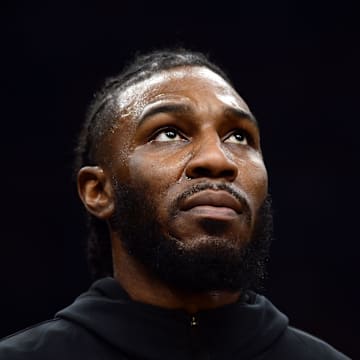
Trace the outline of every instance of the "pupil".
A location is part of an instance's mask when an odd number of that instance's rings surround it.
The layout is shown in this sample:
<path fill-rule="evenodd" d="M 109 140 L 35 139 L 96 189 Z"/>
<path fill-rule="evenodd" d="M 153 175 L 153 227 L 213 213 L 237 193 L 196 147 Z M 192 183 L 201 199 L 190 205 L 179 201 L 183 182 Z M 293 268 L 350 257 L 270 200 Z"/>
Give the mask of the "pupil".
<path fill-rule="evenodd" d="M 239 141 L 243 141 L 244 139 L 244 135 L 240 133 L 236 133 L 238 134 L 235 134 L 236 139 Z"/>
<path fill-rule="evenodd" d="M 176 133 L 173 131 L 167 131 L 166 134 L 167 137 L 172 138 L 172 139 L 176 137 Z"/>

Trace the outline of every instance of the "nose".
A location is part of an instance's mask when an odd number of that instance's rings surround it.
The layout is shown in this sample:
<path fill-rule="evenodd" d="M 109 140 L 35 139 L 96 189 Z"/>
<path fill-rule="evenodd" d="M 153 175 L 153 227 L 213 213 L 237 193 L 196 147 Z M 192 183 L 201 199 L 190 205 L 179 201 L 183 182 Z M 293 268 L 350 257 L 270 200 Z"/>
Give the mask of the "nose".
<path fill-rule="evenodd" d="M 231 158 L 226 154 L 221 146 L 221 141 L 216 133 L 212 138 L 208 137 L 201 142 L 195 149 L 192 157 L 189 161 L 185 170 L 185 175 L 190 178 L 198 178 L 202 177 L 213 178 L 222 178 L 228 181 L 234 181 L 238 174 L 238 167 Z"/>

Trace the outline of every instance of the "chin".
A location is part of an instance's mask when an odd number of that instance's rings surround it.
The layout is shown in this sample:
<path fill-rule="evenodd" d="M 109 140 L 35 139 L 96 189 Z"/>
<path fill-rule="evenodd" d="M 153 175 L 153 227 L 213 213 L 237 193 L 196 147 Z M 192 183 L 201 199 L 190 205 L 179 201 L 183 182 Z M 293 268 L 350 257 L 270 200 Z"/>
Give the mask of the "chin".
<path fill-rule="evenodd" d="M 194 249 L 198 247 L 212 247 L 210 246 L 228 248 L 234 250 L 241 249 L 249 243 L 251 236 L 251 230 L 248 224 L 241 224 L 238 220 L 235 224 L 221 221 L 215 221 L 211 219 L 201 219 L 201 221 L 194 223 L 191 227 L 191 223 L 186 226 L 177 226 L 169 231 L 172 238 L 177 240 L 178 243 L 181 243 L 184 249 L 189 248 Z"/>
<path fill-rule="evenodd" d="M 210 249 L 212 248 L 217 249 L 221 248 L 223 249 L 227 249 L 230 251 L 237 251 L 243 249 L 248 244 L 249 240 L 248 238 L 240 237 L 235 238 L 226 236 L 220 236 L 212 234 L 201 234 L 203 235 L 193 236 L 184 240 L 180 239 L 177 239 L 177 243 L 179 244 L 179 248 L 185 250 L 201 251 L 203 249 Z"/>

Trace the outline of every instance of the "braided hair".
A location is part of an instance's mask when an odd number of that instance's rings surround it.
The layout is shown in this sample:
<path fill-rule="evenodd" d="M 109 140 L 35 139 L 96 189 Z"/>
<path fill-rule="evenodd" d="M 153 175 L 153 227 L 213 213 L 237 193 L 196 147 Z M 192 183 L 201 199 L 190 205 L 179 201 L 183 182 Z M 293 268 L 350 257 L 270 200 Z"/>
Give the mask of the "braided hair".
<path fill-rule="evenodd" d="M 136 55 L 133 61 L 127 65 L 121 73 L 106 80 L 102 88 L 95 95 L 88 109 L 86 117 L 80 132 L 75 150 L 74 173 L 75 177 L 82 167 L 87 166 L 93 166 L 97 165 L 96 155 L 101 144 L 101 140 L 108 132 L 116 118 L 116 110 L 118 112 L 117 99 L 125 89 L 148 78 L 157 73 L 166 70 L 182 66 L 200 66 L 208 68 L 219 75 L 231 85 L 231 82 L 225 73 L 216 65 L 209 60 L 208 56 L 202 53 L 188 50 L 180 48 L 181 49 L 155 51 L 145 54 L 140 54 Z M 112 275 L 113 269 L 110 236 L 106 222 L 87 212 L 88 222 L 88 226 L 87 257 L 90 271 L 94 279 Z"/>

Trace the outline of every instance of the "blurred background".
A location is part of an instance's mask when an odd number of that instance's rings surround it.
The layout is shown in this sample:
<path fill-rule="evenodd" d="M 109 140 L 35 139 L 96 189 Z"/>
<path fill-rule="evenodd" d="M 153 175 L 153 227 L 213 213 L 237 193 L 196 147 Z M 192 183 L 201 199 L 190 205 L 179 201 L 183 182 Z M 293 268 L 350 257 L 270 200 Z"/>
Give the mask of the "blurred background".
<path fill-rule="evenodd" d="M 359 96 L 360 32 L 355 2 L 258 1 L 184 2 L 117 1 L 59 2 L 35 2 L 14 0 L 1 4 L 1 168 L 0 275 L 0 337 L 53 316 L 55 312 L 69 304 L 90 285 L 85 256 L 86 234 L 82 209 L 71 175 L 73 151 L 86 108 L 104 78 L 119 72 L 126 61 L 136 52 L 177 45 L 209 53 L 211 59 L 226 70 L 260 122 L 263 150 L 269 173 L 275 213 L 275 237 L 264 294 L 281 310 L 289 316 L 291 324 L 320 337 L 353 358 L 359 358 L 359 292 L 358 288 L 359 236 L 358 230 L 359 158 Z"/>

